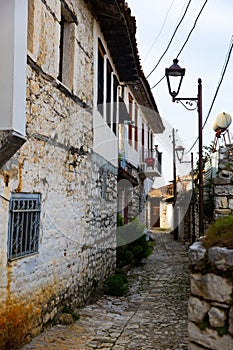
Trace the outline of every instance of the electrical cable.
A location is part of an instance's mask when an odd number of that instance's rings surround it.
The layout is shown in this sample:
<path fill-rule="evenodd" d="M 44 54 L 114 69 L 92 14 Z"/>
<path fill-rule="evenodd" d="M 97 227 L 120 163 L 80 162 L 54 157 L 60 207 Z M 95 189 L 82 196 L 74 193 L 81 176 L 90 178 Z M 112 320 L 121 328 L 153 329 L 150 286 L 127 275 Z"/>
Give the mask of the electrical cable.
<path fill-rule="evenodd" d="M 187 37 L 186 40 L 183 45 L 176 58 L 178 58 L 181 53 L 182 52 L 190 37 L 192 32 L 193 32 L 194 29 L 201 14 L 204 8 L 208 1 L 209 0 L 206 0 L 201 9 L 198 15 L 195 20 L 194 24 Z"/>
<path fill-rule="evenodd" d="M 207 120 L 209 119 L 210 113 L 211 111 L 216 98 L 220 87 L 222 83 L 226 70 L 227 67 L 229 62 L 232 51 L 233 45 L 233 35 L 231 38 L 230 44 L 225 60 L 221 73 L 221 74 L 216 91 L 212 102 L 211 106 L 204 123 L 202 129 L 206 124 Z"/>
<path fill-rule="evenodd" d="M 156 84 L 151 87 L 151 90 L 159 84 L 165 77 L 165 74 Z"/>
<path fill-rule="evenodd" d="M 144 61 L 144 64 L 146 60 L 151 51 L 154 46 L 154 45 L 160 36 L 164 27 L 166 23 L 167 18 L 170 11 L 175 0 L 173 0 L 165 16 L 165 18 L 163 22 L 160 30 L 158 34 L 154 40 L 151 46 L 146 54 Z"/>
<path fill-rule="evenodd" d="M 190 5 L 192 0 L 189 0 L 189 2 L 181 19 L 176 27 L 174 32 L 171 38 L 167 47 L 164 52 L 160 58 L 157 63 L 151 71 L 147 76 L 146 79 L 148 79 L 148 78 L 154 71 L 157 67 L 164 56 L 168 50 L 176 33 L 184 18 Z"/>
<path fill-rule="evenodd" d="M 232 52 L 233 44 L 233 35 L 231 38 L 230 45 L 228 49 L 223 67 L 221 73 L 217 88 L 216 89 L 211 105 L 204 123 L 202 127 L 202 131 L 203 130 L 206 123 L 209 118 L 211 112 L 215 101 L 217 96 L 225 74 L 230 58 Z M 199 138 L 200 137 L 197 137 L 194 143 L 191 147 L 185 154 L 190 152 L 196 144 Z"/>
<path fill-rule="evenodd" d="M 204 8 L 208 1 L 209 0 L 206 0 L 201 9 L 199 13 L 194 22 L 194 24 L 188 35 L 177 56 L 175 57 L 178 58 L 181 53 L 182 52 L 190 37 L 192 32 L 193 32 L 194 29 L 201 14 Z M 164 79 L 165 75 L 164 75 L 156 84 L 151 87 L 152 90 L 154 88 Z M 158 62 L 156 66 L 155 65 L 154 70 L 157 66 L 159 62 Z M 152 73 L 151 71 L 150 75 Z"/>

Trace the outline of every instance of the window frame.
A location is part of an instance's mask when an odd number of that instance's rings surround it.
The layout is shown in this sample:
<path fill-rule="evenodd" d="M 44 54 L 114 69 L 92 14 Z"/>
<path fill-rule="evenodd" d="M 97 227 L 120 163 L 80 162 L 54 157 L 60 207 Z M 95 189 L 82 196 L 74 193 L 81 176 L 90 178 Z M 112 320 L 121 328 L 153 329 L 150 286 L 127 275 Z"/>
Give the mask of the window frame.
<path fill-rule="evenodd" d="M 131 121 L 132 123 L 133 119 L 133 102 L 134 100 L 131 94 L 129 92 L 128 94 L 129 111 L 130 122 Z M 133 144 L 133 127 L 131 123 L 128 126 L 128 142 L 131 147 Z"/>
<path fill-rule="evenodd" d="M 108 126 L 117 137 L 118 135 L 118 129 L 117 127 L 119 119 L 119 93 L 118 89 L 119 85 L 119 80 L 116 73 L 115 74 L 114 65 L 108 52 L 103 43 L 102 38 L 98 37 L 97 48 L 97 74 L 96 72 L 97 80 L 97 95 L 96 97 L 97 109 L 105 121 Z"/>
<path fill-rule="evenodd" d="M 106 53 L 102 43 L 100 39 L 98 39 L 98 51 L 97 76 L 97 106 L 98 110 L 103 117 L 104 94 L 104 83 L 105 79 L 104 74 L 105 70 L 104 68 L 105 64 L 105 60 L 104 58 Z"/>
<path fill-rule="evenodd" d="M 41 193 L 12 193 L 10 200 L 9 207 L 8 237 L 8 259 L 9 261 L 25 257 L 39 253 L 39 242 L 40 224 L 41 202 Z"/>
<path fill-rule="evenodd" d="M 138 106 L 135 102 L 135 115 L 134 117 L 135 121 L 134 136 L 134 147 L 137 152 L 138 150 Z"/>
<path fill-rule="evenodd" d="M 72 12 L 61 4 L 60 32 L 59 51 L 59 59 L 58 72 L 57 79 L 66 87 L 71 91 L 73 91 L 74 86 L 74 81 L 75 59 L 78 60 L 75 56 L 75 32 L 76 24 L 72 16 Z"/>

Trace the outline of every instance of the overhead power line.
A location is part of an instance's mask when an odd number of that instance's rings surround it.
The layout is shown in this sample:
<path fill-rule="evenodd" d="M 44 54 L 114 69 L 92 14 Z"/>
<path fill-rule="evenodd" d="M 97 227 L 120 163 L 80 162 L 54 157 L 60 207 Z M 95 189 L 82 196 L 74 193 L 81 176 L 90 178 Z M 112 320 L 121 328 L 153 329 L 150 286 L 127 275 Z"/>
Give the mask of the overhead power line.
<path fill-rule="evenodd" d="M 230 58 L 232 52 L 233 44 L 233 34 L 230 42 L 229 47 L 225 60 L 221 73 L 217 88 L 211 105 L 210 109 L 203 125 L 203 129 L 206 124 L 207 120 L 209 119 L 210 113 L 212 109 L 213 105 L 215 101 L 219 90 L 221 85 L 227 68 Z"/>
<path fill-rule="evenodd" d="M 208 120 L 214 104 L 219 91 L 221 85 L 224 78 L 227 67 L 229 62 L 233 47 L 233 34 L 230 41 L 230 44 L 226 55 L 224 64 L 221 72 L 219 81 L 213 98 L 211 105 L 204 123 L 202 127 L 202 131 L 203 130 Z M 184 153 L 189 153 L 193 148 L 196 144 L 199 138 L 200 137 L 197 137 L 194 143 L 188 151 Z"/>
<path fill-rule="evenodd" d="M 169 8 L 170 9 L 168 9 L 163 22 L 160 30 L 158 34 L 154 40 L 152 44 L 145 57 L 144 62 L 145 62 L 148 56 L 155 44 L 158 39 L 159 38 L 166 23 L 167 18 L 170 11 L 175 0 L 173 0 Z"/>
<path fill-rule="evenodd" d="M 186 40 L 183 45 L 176 58 L 178 58 L 181 53 L 182 52 L 190 37 L 192 32 L 193 32 L 194 29 L 201 14 L 204 8 L 208 1 L 209 0 L 206 0 L 201 9 L 198 15 L 195 20 L 194 24 L 188 35 Z"/>
<path fill-rule="evenodd" d="M 191 3 L 191 0 L 189 0 L 189 2 L 181 19 L 176 27 L 174 32 L 171 38 L 167 47 L 164 52 L 160 58 L 157 63 L 151 71 L 147 76 L 146 78 L 148 78 L 154 71 L 157 67 L 164 56 L 168 50 L 176 33 L 184 18 Z"/>
<path fill-rule="evenodd" d="M 209 0 L 206 0 L 198 14 L 194 22 L 194 24 L 188 35 L 177 56 L 175 57 L 178 58 L 181 53 L 186 45 L 193 31 L 196 26 L 198 20 L 204 8 L 208 1 Z M 154 88 L 164 79 L 165 75 L 164 75 L 156 84 L 151 87 L 152 90 Z M 154 70 L 156 69 L 160 61 L 159 61 L 155 67 L 154 66 Z M 153 72 L 152 70 L 150 74 Z M 164 52 L 163 56 L 165 54 Z"/>

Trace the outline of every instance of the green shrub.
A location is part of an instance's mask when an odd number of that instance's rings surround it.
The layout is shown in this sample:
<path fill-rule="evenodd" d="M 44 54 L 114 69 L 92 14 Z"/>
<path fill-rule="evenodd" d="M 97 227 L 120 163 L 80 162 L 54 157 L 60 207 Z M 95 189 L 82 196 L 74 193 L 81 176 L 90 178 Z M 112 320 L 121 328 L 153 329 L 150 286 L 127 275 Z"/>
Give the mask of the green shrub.
<path fill-rule="evenodd" d="M 145 230 L 145 226 L 141 224 L 137 218 L 127 225 L 118 227 L 118 245 L 116 254 L 117 258 L 117 267 L 121 268 L 125 266 L 132 265 L 130 266 L 138 265 L 142 260 L 144 258 L 148 257 L 152 253 L 153 249 L 153 242 L 147 241 L 147 236 L 144 232 Z"/>
<path fill-rule="evenodd" d="M 122 225 L 122 221 L 121 217 L 118 217 L 117 239 L 117 245 L 120 246 L 127 244 L 134 241 L 139 238 L 143 235 L 145 230 L 145 225 L 141 224 L 138 218 L 133 219 L 131 222 L 126 225 Z"/>
<path fill-rule="evenodd" d="M 107 277 L 104 283 L 104 290 L 105 294 L 115 296 L 122 296 L 127 292 L 128 288 L 128 280 L 126 275 L 121 271 L 116 271 L 116 273 Z"/>
<path fill-rule="evenodd" d="M 228 333 L 228 326 L 226 325 L 223 327 L 221 327 L 217 329 L 217 332 L 219 336 L 222 336 Z"/>
<path fill-rule="evenodd" d="M 124 246 L 117 247 L 116 254 L 117 266 L 118 268 L 122 268 L 122 267 L 130 265 L 134 265 L 134 257 L 133 253 L 129 250 L 128 250 L 126 245 Z"/>
<path fill-rule="evenodd" d="M 229 216 L 222 217 L 218 219 L 211 225 L 207 231 L 203 240 L 202 241 L 203 247 L 207 248 L 215 246 L 225 247 L 231 249 L 233 249 L 233 215 L 229 215 Z"/>
<path fill-rule="evenodd" d="M 124 218 L 119 214 L 117 214 L 117 227 L 120 227 L 124 225 Z"/>

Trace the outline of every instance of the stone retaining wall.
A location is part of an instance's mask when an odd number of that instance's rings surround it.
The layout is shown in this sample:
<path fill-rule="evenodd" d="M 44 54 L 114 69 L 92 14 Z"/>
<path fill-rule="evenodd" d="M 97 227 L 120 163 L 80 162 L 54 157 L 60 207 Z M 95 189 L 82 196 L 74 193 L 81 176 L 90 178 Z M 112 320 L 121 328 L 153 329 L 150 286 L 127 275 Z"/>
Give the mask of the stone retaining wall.
<path fill-rule="evenodd" d="M 229 145 L 226 147 L 219 147 L 219 160 L 218 173 L 217 177 L 213 180 L 214 186 L 214 205 L 215 209 L 214 213 L 216 218 L 226 215 L 232 214 L 233 208 L 233 145 Z"/>
<path fill-rule="evenodd" d="M 233 349 L 233 280 L 232 276 L 233 266 L 233 251 L 226 248 L 214 247 L 207 250 L 202 246 L 201 242 L 196 242 L 190 247 L 189 256 L 191 265 L 190 269 L 191 273 L 190 279 L 191 285 L 191 295 L 189 299 L 188 310 L 189 324 L 188 322 L 189 350 L 207 349 L 214 350 L 218 350 L 222 349 L 227 350 Z"/>

